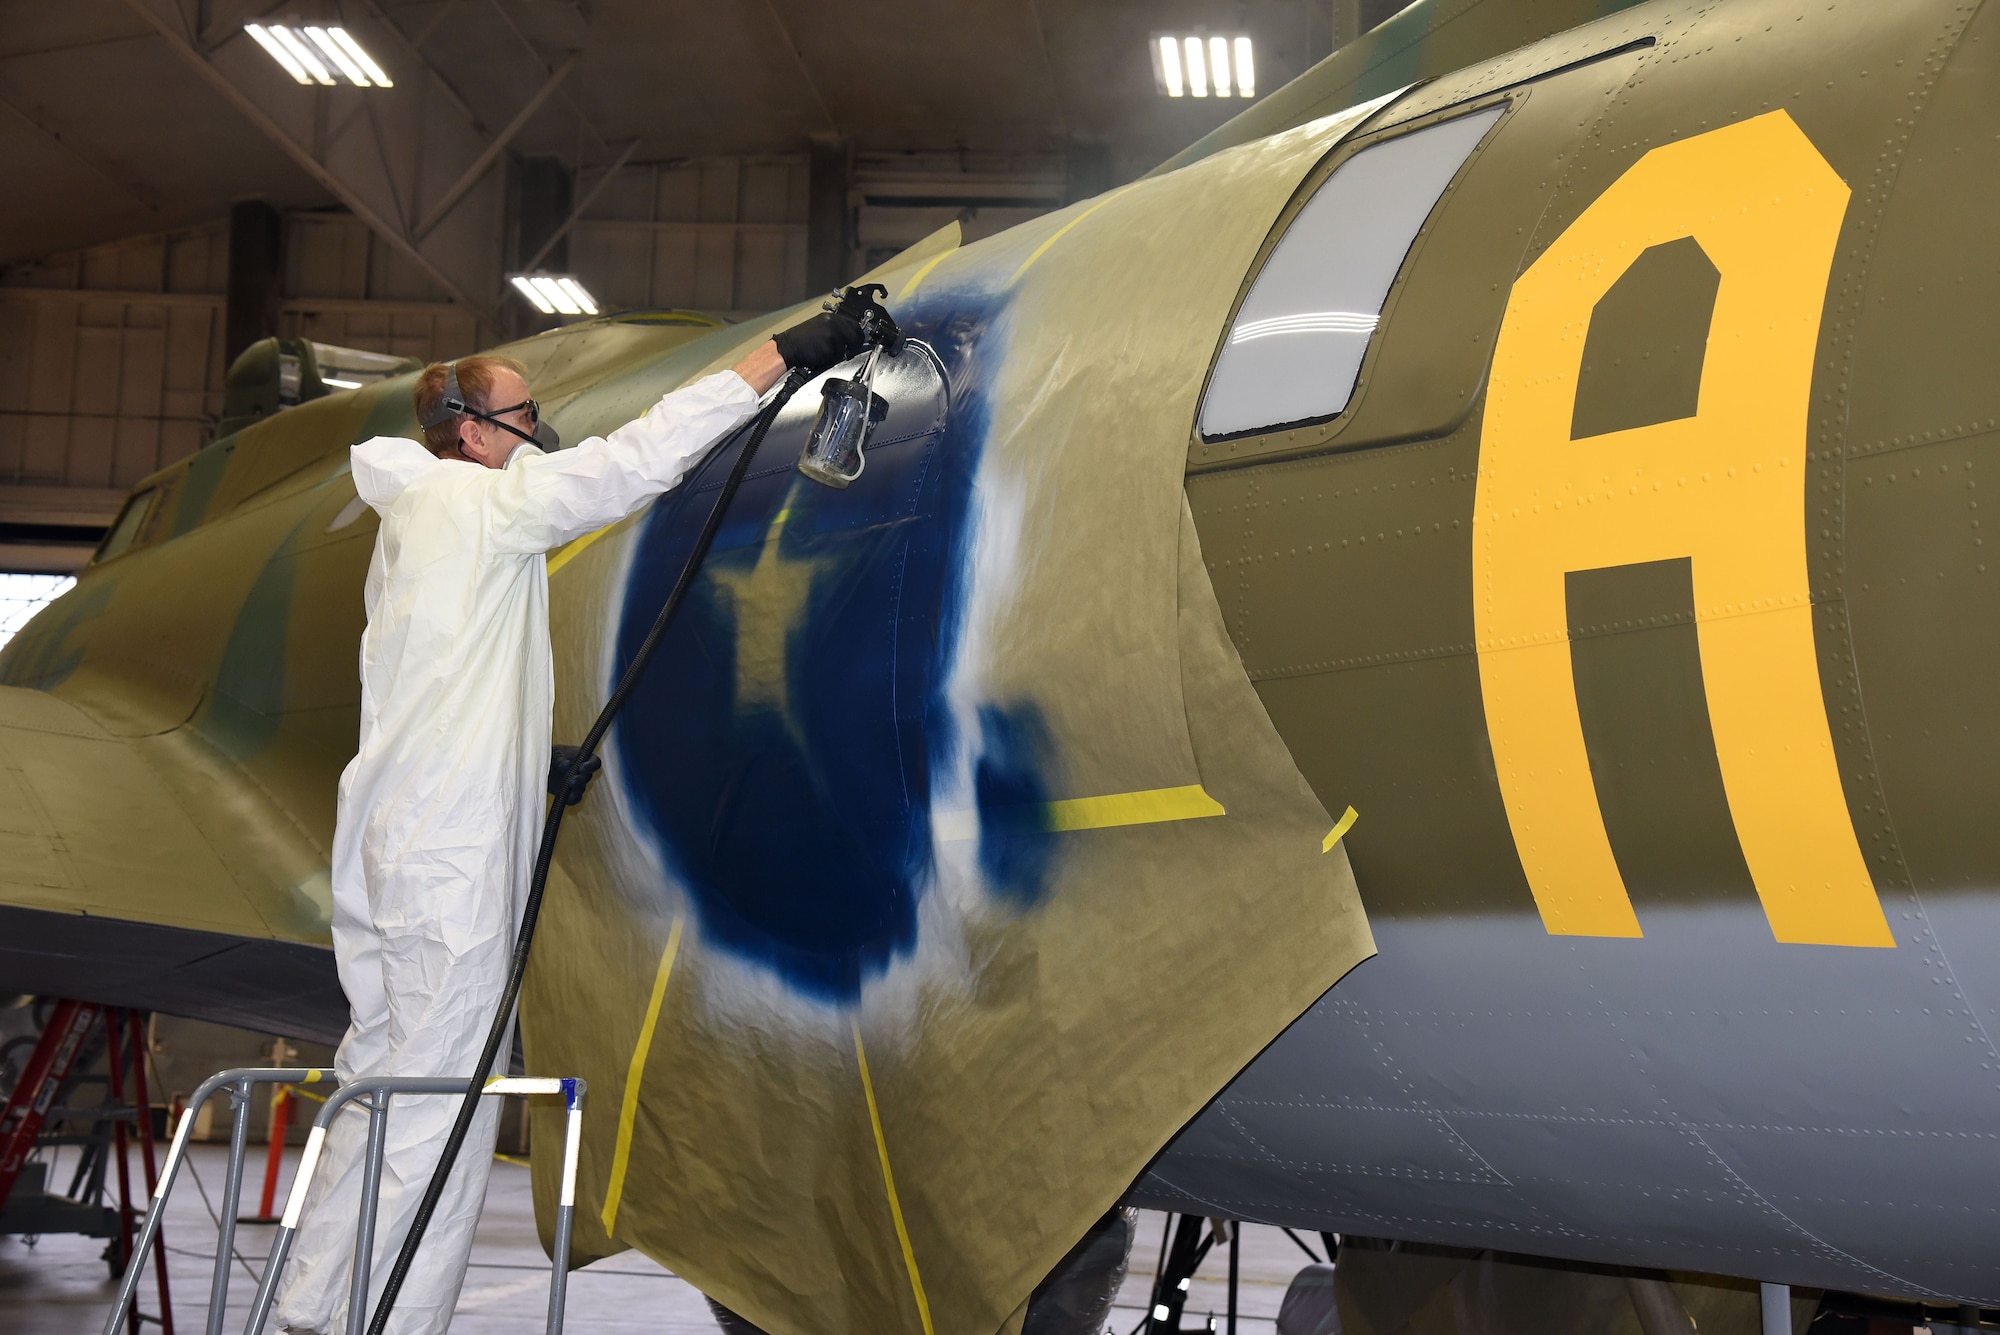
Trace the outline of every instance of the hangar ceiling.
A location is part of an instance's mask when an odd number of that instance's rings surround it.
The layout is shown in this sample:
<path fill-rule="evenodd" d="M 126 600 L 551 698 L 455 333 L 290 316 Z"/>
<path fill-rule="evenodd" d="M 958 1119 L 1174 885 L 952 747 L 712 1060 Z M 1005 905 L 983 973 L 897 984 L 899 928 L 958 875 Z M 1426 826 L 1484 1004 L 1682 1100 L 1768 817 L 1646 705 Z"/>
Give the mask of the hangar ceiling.
<path fill-rule="evenodd" d="M 957 218 L 970 240 L 1138 176 L 1249 105 L 1240 99 L 1162 97 L 1155 87 L 1150 40 L 1161 31 L 1251 37 L 1260 94 L 1276 89 L 1401 6 L 1386 0 L 355 0 L 0 0 L 0 175 L 16 188 L 0 194 L 0 571 L 63 571 L 82 565 L 136 483 L 215 437 L 236 353 L 268 335 L 428 361 L 461 355 L 551 323 L 510 292 L 505 276 L 529 268 L 575 273 L 610 308 L 692 307 L 734 319 L 804 301 Z M 300 86 L 245 34 L 245 23 L 344 26 L 392 76 L 392 88 Z"/>
<path fill-rule="evenodd" d="M 1110 179 L 1132 177 L 1230 116 L 1240 101 L 1161 98 L 1155 90 L 1145 42 L 1158 29 L 1247 32 L 1255 39 L 1262 88 L 1275 88 L 1332 50 L 1333 7 L 1325 0 L 996 0 L 968 5 L 922 0 L 742 0 L 725 4 L 678 0 L 163 0 L 3 0 L 0 28 L 0 172 L 26 188 L 0 196 L 0 263 L 223 215 L 232 200 L 255 195 L 287 208 L 336 204 L 336 198 L 175 52 L 164 26 L 303 141 L 331 133 L 345 117 L 411 118 L 415 100 L 458 104 L 488 137 L 504 128 L 573 54 L 577 62 L 512 139 L 510 152 L 556 159 L 574 171 L 607 165 L 630 147 L 632 163 L 800 152 L 811 136 L 840 136 L 857 152 L 1044 153 L 1100 144 Z M 296 87 L 251 43 L 241 25 L 256 20 L 344 23 L 413 96 Z M 392 124 L 368 131 L 393 140 Z"/>

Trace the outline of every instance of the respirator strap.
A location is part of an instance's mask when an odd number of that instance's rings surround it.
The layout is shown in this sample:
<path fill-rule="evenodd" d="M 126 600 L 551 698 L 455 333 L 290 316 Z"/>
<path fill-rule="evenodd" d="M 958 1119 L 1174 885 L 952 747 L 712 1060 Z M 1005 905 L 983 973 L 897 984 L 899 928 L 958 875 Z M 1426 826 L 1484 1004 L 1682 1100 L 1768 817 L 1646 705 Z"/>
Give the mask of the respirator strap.
<path fill-rule="evenodd" d="M 422 428 L 427 431 L 448 421 L 454 417 L 465 415 L 484 416 L 474 410 L 466 403 L 458 380 L 455 361 L 448 363 L 443 395 L 438 403 L 420 424 Z"/>
<path fill-rule="evenodd" d="M 420 425 L 425 432 L 456 417 L 470 417 L 492 424 L 514 435 L 522 441 L 546 450 L 559 449 L 559 438 L 547 422 L 538 422 L 534 432 L 525 432 L 510 423 L 472 406 L 465 398 L 459 384 L 455 362 L 448 363 L 443 395 L 438 404 Z"/>

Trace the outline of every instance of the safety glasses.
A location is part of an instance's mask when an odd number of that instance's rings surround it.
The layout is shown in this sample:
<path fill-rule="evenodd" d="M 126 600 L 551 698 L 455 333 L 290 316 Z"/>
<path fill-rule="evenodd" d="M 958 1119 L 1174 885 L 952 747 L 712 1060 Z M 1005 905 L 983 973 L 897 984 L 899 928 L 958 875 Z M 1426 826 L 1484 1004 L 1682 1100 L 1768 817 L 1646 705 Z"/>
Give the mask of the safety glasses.
<path fill-rule="evenodd" d="M 538 402 L 531 398 L 511 406 L 473 414 L 489 420 L 507 416 L 523 409 L 527 410 L 530 427 L 538 425 L 540 420 Z"/>

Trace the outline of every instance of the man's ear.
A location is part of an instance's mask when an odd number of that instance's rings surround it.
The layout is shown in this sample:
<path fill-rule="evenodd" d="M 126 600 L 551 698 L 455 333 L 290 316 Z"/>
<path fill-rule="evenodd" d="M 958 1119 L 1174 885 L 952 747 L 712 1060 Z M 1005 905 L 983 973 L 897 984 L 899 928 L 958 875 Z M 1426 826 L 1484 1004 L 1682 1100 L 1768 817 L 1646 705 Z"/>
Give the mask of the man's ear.
<path fill-rule="evenodd" d="M 478 431 L 476 420 L 465 416 L 457 423 L 458 443 L 459 452 L 469 458 L 477 459 L 475 451 L 483 447 Z"/>

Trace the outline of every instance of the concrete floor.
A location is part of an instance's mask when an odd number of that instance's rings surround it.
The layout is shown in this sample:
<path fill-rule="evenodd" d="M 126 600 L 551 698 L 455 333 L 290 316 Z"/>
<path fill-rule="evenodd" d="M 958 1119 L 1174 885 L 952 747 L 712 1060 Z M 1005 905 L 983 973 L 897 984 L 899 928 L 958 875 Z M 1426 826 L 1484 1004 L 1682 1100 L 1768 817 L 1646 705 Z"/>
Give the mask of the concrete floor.
<path fill-rule="evenodd" d="M 486 1210 L 452 1330 L 458 1335 L 527 1335 L 544 1329 L 549 1266 L 536 1237 L 525 1166 L 496 1162 Z M 34 1240 L 0 1236 L 0 1335 L 92 1335 L 101 1329 L 113 1292 L 98 1240 L 53 1235 Z M 572 1332 L 648 1331 L 652 1335 L 711 1335 L 716 1329 L 698 1290 L 634 1251 L 576 1271 L 570 1278 L 567 1329 Z M 170 1202 L 165 1224 L 176 1329 L 183 1335 L 203 1329 L 215 1228 L 196 1181 L 213 1197 L 219 1192 L 225 1158 L 222 1146 L 195 1146 L 191 1157 L 194 1177 L 184 1177 Z M 1270 1335 L 1285 1286 L 1307 1258 L 1280 1230 L 1254 1225 L 1245 1227 L 1239 1288 L 1239 1328 L 1246 1335 Z M 1112 1325 L 1113 1335 L 1126 1335 L 1143 1320 L 1165 1215 L 1142 1211 L 1132 1273 L 1120 1294 Z M 232 1267 L 229 1329 L 241 1330 L 273 1228 L 245 1225 L 238 1231 L 238 1250 L 249 1264 Z M 1184 1325 L 1198 1330 L 1211 1309 L 1220 1321 L 1226 1306 L 1226 1252 L 1215 1248 L 1193 1282 Z M 156 1311 L 150 1267 L 139 1291 L 142 1311 Z M 261 1153 L 245 1188 L 251 1199 L 261 1179 Z M 288 1156 L 285 1185 L 297 1151 Z"/>

